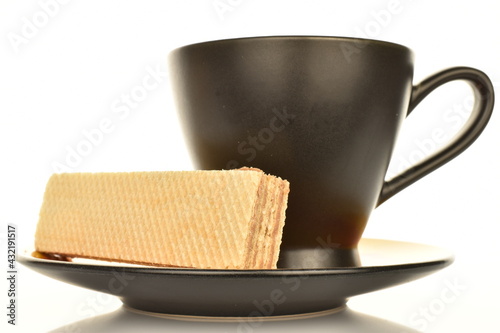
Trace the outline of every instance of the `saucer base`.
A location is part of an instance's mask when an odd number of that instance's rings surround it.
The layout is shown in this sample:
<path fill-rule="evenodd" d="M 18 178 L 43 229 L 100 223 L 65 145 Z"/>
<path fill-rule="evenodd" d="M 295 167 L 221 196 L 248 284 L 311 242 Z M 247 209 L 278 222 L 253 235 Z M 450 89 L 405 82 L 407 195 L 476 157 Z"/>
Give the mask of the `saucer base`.
<path fill-rule="evenodd" d="M 228 316 L 204 316 L 184 315 L 163 313 L 153 312 L 149 312 L 130 307 L 124 304 L 123 306 L 125 310 L 141 315 L 165 319 L 188 322 L 217 323 L 242 323 L 242 317 Z M 247 322 L 258 322 L 256 323 L 275 321 L 287 321 L 299 319 L 311 319 L 330 315 L 338 313 L 347 309 L 346 304 L 332 309 L 317 312 L 307 313 L 302 313 L 290 315 L 264 316 L 257 317 L 247 316 L 244 321 Z"/>

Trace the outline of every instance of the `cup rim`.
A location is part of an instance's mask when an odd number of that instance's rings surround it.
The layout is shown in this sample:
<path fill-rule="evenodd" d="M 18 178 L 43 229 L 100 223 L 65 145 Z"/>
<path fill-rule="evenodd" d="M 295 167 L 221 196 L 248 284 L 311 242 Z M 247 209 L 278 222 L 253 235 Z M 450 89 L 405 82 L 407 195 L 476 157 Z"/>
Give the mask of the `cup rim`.
<path fill-rule="evenodd" d="M 187 44 L 174 49 L 169 53 L 172 53 L 178 50 L 196 47 L 201 47 L 215 45 L 219 44 L 241 42 L 257 40 L 291 40 L 295 39 L 300 40 L 315 40 L 338 41 L 342 41 L 348 43 L 378 44 L 384 46 L 399 49 L 410 53 L 414 53 L 410 48 L 398 43 L 374 39 L 356 37 L 338 36 L 314 35 L 270 35 L 268 36 L 258 36 L 240 37 L 212 40 Z"/>

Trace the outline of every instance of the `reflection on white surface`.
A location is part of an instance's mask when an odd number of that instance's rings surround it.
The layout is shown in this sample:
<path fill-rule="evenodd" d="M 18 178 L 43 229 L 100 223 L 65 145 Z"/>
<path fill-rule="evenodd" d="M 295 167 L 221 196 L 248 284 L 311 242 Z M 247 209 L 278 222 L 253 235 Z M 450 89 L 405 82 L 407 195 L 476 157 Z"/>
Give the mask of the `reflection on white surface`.
<path fill-rule="evenodd" d="M 415 333 L 419 332 L 410 328 L 378 318 L 353 311 L 348 308 L 338 311 L 325 312 L 323 315 L 309 316 L 278 320 L 273 320 L 254 318 L 244 318 L 228 320 L 204 320 L 200 319 L 192 320 L 166 316 L 155 316 L 139 313 L 123 307 L 110 313 L 90 318 L 61 327 L 50 332 L 53 333 L 71 332 L 88 333 L 111 332 L 180 332 L 229 332 L 241 333 L 288 332 L 297 332 L 320 333 L 324 332 L 347 333 Z"/>

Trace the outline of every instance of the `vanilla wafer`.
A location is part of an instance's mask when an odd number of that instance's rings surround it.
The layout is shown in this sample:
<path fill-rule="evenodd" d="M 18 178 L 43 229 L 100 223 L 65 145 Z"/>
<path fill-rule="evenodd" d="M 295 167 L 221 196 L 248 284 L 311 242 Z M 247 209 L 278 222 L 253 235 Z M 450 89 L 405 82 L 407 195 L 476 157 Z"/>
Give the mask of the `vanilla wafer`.
<path fill-rule="evenodd" d="M 258 169 L 241 169 L 224 171 L 181 171 L 159 172 L 103 173 L 77 173 L 55 174 L 48 180 L 35 237 L 35 249 L 40 252 L 66 256 L 163 266 L 223 269 L 276 269 L 289 189 L 288 182 L 277 177 L 267 175 Z"/>

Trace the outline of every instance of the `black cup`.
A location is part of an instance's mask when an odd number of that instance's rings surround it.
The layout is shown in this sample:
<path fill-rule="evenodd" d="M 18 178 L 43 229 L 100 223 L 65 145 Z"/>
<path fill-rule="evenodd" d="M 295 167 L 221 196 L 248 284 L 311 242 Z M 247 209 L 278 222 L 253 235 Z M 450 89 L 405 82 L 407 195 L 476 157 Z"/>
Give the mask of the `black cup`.
<path fill-rule="evenodd" d="M 412 85 L 413 57 L 411 50 L 401 45 L 385 42 L 353 38 L 286 36 L 246 38 L 206 42 L 177 48 L 170 55 L 171 80 L 184 133 L 196 167 L 200 169 L 230 169 L 244 166 L 255 167 L 288 180 L 291 187 L 279 263 L 279 267 L 319 267 L 350 266 L 359 264 L 356 249 L 370 214 L 374 208 L 407 186 L 459 155 L 477 138 L 489 120 L 494 104 L 493 86 L 487 76 L 479 70 L 463 67 L 450 68 L 433 75 L 417 85 Z M 470 84 L 475 94 L 475 104 L 471 115 L 459 134 L 441 150 L 387 182 L 385 177 L 400 126 L 405 118 L 421 100 L 437 87 L 452 80 L 464 80 Z"/>

